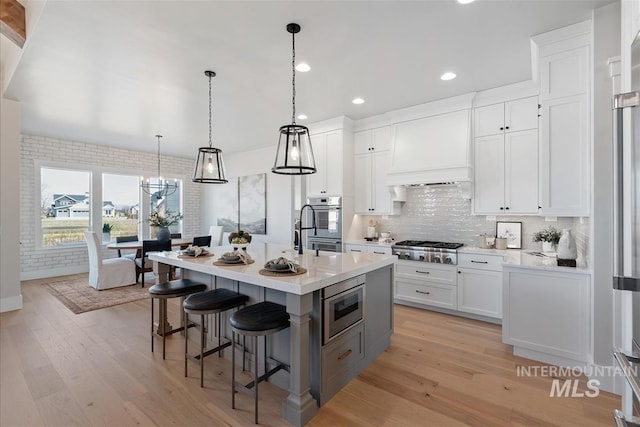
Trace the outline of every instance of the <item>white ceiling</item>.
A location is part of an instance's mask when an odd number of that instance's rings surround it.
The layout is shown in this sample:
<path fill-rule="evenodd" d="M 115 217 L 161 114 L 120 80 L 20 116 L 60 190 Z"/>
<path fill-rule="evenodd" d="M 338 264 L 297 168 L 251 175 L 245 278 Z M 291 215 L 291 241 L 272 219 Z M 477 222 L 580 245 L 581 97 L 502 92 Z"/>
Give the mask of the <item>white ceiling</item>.
<path fill-rule="evenodd" d="M 303 29 L 296 37 L 297 62 L 308 62 L 312 68 L 309 73 L 297 73 L 297 109 L 310 117 L 303 124 L 343 115 L 358 119 L 442 98 L 531 79 L 529 37 L 590 18 L 592 9 L 613 2 L 609 0 L 480 0 L 464 6 L 453 0 L 406 1 L 171 1 L 48 1 L 35 28 L 28 35 L 22 57 L 4 95 L 22 102 L 22 132 L 154 152 L 157 133 L 163 134 L 162 153 L 195 158 L 197 147 L 208 145 L 208 81 L 203 72 L 209 68 L 218 74 L 213 80 L 213 144 L 227 153 L 276 145 L 279 127 L 291 121 L 291 36 L 285 30 L 286 23 L 297 22 Z M 454 71 L 459 77 L 447 83 L 438 79 L 444 71 Z M 359 107 L 350 102 L 357 95 L 367 100 Z"/>

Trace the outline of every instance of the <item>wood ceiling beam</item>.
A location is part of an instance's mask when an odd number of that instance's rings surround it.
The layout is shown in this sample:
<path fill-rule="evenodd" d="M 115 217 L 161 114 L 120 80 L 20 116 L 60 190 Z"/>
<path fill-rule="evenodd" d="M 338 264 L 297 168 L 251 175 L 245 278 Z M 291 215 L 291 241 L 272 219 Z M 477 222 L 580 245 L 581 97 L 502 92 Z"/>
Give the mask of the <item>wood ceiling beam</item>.
<path fill-rule="evenodd" d="M 16 0 L 0 0 L 0 33 L 4 35 L 20 47 L 23 48 L 26 38 L 26 28 L 25 7 Z"/>

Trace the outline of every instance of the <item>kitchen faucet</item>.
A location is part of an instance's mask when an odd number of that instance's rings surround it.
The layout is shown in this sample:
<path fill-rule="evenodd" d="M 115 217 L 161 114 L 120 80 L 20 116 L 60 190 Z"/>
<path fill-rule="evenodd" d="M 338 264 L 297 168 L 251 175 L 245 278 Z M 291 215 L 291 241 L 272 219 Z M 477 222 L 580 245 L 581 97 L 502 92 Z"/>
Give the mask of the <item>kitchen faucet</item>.
<path fill-rule="evenodd" d="M 309 230 L 314 229 L 314 236 L 318 235 L 317 234 L 316 219 L 315 209 L 310 204 L 306 204 L 301 207 L 300 213 L 300 218 L 299 222 L 300 228 L 299 227 L 300 232 L 298 246 L 298 253 L 299 255 L 303 254 L 303 230 Z M 303 219 L 302 221 L 304 210 L 306 207 L 310 208 L 313 214 L 312 217 L 312 227 L 303 227 Z"/>

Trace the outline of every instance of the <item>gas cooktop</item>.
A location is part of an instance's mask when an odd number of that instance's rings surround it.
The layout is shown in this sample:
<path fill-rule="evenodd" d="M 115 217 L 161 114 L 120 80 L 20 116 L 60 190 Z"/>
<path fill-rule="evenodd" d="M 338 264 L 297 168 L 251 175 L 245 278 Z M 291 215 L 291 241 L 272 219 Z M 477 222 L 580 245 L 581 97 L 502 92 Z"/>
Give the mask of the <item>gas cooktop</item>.
<path fill-rule="evenodd" d="M 424 262 L 457 265 L 457 249 L 464 245 L 457 243 L 430 241 L 406 240 L 395 243 L 392 247 L 392 253 L 398 256 L 398 259 Z"/>

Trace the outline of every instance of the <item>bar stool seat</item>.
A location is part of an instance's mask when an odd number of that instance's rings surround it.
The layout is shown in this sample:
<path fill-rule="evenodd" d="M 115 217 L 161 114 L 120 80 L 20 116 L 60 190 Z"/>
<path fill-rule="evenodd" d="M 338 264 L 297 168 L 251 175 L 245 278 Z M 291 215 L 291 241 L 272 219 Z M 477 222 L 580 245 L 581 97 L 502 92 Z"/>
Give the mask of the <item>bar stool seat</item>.
<path fill-rule="evenodd" d="M 163 341 L 163 359 L 165 359 L 166 349 L 166 336 L 196 325 L 186 323 L 177 328 L 166 331 L 167 319 L 167 299 L 181 297 L 204 291 L 208 288 L 205 284 L 188 279 L 178 279 L 151 286 L 148 291 L 151 297 L 151 351 L 154 352 L 154 336 L 161 336 Z M 160 333 L 154 331 L 154 300 L 159 298 L 159 315 Z"/>
<path fill-rule="evenodd" d="M 262 302 L 240 309 L 232 314 L 230 320 L 232 331 L 232 408 L 235 408 L 235 396 L 236 390 L 244 392 L 254 397 L 254 421 L 258 425 L 258 383 L 266 380 L 273 374 L 282 369 L 289 370 L 288 366 L 279 362 L 272 370 L 267 370 L 267 336 L 289 327 L 289 316 L 285 306 L 271 302 Z M 244 385 L 235 380 L 235 352 L 236 334 L 253 337 L 254 363 L 253 381 L 248 384 Z M 258 366 L 258 336 L 264 336 L 265 348 L 264 374 L 259 377 Z M 243 356 L 243 367 L 244 365 L 244 354 Z"/>
<path fill-rule="evenodd" d="M 188 353 L 188 339 L 185 339 L 185 377 L 187 377 L 187 359 L 200 360 L 200 386 L 203 387 L 204 367 L 204 357 L 217 352 L 221 358 L 223 349 L 231 345 L 231 340 L 223 344 L 221 337 L 221 330 L 220 313 L 244 305 L 250 297 L 228 289 L 220 288 L 189 295 L 183 302 L 184 320 L 185 325 L 189 323 L 188 314 L 195 314 L 201 316 L 200 330 L 200 355 L 191 357 Z M 205 350 L 206 343 L 205 330 L 205 315 L 216 314 L 217 318 L 218 329 L 217 333 L 218 339 L 218 346 L 209 350 Z"/>

